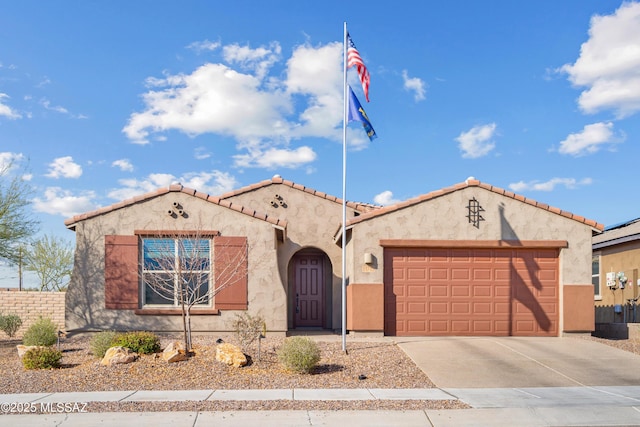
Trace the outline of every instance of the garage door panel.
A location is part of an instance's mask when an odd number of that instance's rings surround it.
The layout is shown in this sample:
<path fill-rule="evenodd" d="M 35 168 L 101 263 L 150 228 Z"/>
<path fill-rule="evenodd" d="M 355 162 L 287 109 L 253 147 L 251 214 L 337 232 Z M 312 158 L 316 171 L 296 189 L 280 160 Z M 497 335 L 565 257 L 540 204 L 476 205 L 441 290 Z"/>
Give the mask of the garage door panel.
<path fill-rule="evenodd" d="M 463 281 L 467 281 L 470 279 L 471 275 L 472 272 L 467 268 L 463 269 L 457 268 L 452 268 L 451 271 L 451 280 L 454 281 L 459 280 Z"/>
<path fill-rule="evenodd" d="M 493 303 L 489 302 L 473 302 L 472 304 L 472 308 L 474 315 L 491 314 L 493 311 Z"/>
<path fill-rule="evenodd" d="M 407 296 L 410 297 L 425 297 L 426 295 L 426 289 L 424 285 L 417 285 L 409 284 L 406 289 L 407 289 Z"/>
<path fill-rule="evenodd" d="M 449 270 L 446 268 L 429 268 L 428 271 L 428 276 L 430 280 L 449 280 Z M 422 270 L 425 271 L 427 270 Z"/>
<path fill-rule="evenodd" d="M 493 322 L 490 320 L 474 320 L 472 326 L 472 330 L 477 333 L 480 334 L 484 334 L 488 335 L 492 334 L 495 330 Z"/>
<path fill-rule="evenodd" d="M 469 285 L 468 284 L 460 285 L 453 284 L 452 286 L 451 284 L 451 296 L 454 298 L 468 298 L 472 295 L 470 295 L 471 290 Z"/>
<path fill-rule="evenodd" d="M 511 297 L 512 291 L 511 286 L 507 283 L 508 284 L 499 283 L 501 284 L 496 283 L 493 288 L 493 292 L 495 297 L 501 299 L 507 298 Z"/>
<path fill-rule="evenodd" d="M 407 308 L 406 312 L 413 315 L 418 314 L 426 314 L 426 303 L 414 302 L 412 302 L 407 304 Z"/>
<path fill-rule="evenodd" d="M 494 312 L 498 317 L 498 318 L 502 317 L 506 320 L 511 312 L 511 304 L 508 300 L 507 302 L 494 302 L 493 305 Z"/>
<path fill-rule="evenodd" d="M 474 281 L 478 281 L 481 280 L 485 281 L 489 281 L 493 279 L 493 270 L 489 268 L 472 268 L 471 270 L 471 274 Z"/>
<path fill-rule="evenodd" d="M 426 330 L 426 321 L 424 320 L 411 320 L 407 322 L 407 328 L 408 332 L 412 333 L 423 334 Z"/>
<path fill-rule="evenodd" d="M 428 287 L 429 296 L 432 297 L 448 297 L 449 295 L 449 285 L 445 284 L 434 284 Z"/>
<path fill-rule="evenodd" d="M 451 311 L 450 309 L 451 314 L 455 315 L 462 314 L 471 314 L 471 310 L 470 303 L 468 302 L 460 302 L 458 303 L 451 303 Z M 464 316 L 467 317 L 469 316 Z"/>
<path fill-rule="evenodd" d="M 537 276 L 539 280 L 543 281 L 556 282 L 557 280 L 557 271 L 553 269 L 540 269 L 538 272 Z"/>
<path fill-rule="evenodd" d="M 455 320 L 451 322 L 451 331 L 455 334 L 468 334 L 472 332 L 471 320 Z"/>
<path fill-rule="evenodd" d="M 496 281 L 507 281 L 507 282 L 511 280 L 511 269 L 509 268 L 497 268 L 493 270 L 494 277 Z"/>
<path fill-rule="evenodd" d="M 385 276 L 385 295 L 387 299 L 395 300 L 398 304 L 385 305 L 385 332 L 400 335 L 557 335 L 559 314 L 558 297 L 558 250 L 504 249 L 430 249 L 412 248 L 385 250 L 385 271 L 393 271 L 392 277 Z"/>
<path fill-rule="evenodd" d="M 418 268 L 413 268 L 411 267 L 406 269 L 406 280 L 419 280 L 424 281 L 426 278 L 426 272 L 424 269 Z M 446 270 L 445 273 L 446 275 Z"/>
<path fill-rule="evenodd" d="M 471 289 L 472 287 L 472 293 L 473 297 L 477 298 L 482 297 L 491 297 L 493 294 L 493 289 L 491 285 L 478 285 L 472 284 Z"/>
<path fill-rule="evenodd" d="M 449 313 L 449 306 L 448 302 L 431 302 L 429 303 L 428 304 L 429 310 L 429 314 L 434 315 L 450 314 Z"/>

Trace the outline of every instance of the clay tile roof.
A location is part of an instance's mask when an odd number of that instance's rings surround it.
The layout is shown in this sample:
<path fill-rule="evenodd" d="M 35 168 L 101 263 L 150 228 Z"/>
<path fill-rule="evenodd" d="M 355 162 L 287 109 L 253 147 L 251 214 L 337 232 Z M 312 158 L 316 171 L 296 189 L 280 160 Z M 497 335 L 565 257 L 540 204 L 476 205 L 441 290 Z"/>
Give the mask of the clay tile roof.
<path fill-rule="evenodd" d="M 70 229 L 75 230 L 75 223 L 91 218 L 157 197 L 172 192 L 180 192 L 197 197 L 211 203 L 227 208 L 235 210 L 243 214 L 271 223 L 271 224 L 286 228 L 287 221 L 276 218 L 263 213 L 259 213 L 253 210 L 244 208 L 243 206 L 233 203 L 220 197 L 212 196 L 197 191 L 179 184 L 173 184 L 168 187 L 163 188 L 144 194 L 92 211 L 77 215 L 64 221 L 65 226 Z"/>
<path fill-rule="evenodd" d="M 238 195 L 256 190 L 260 188 L 275 184 L 284 185 L 303 192 L 334 202 L 342 204 L 342 199 L 316 190 L 312 188 L 286 180 L 279 176 L 274 176 L 272 179 L 266 180 L 225 193 L 219 197 L 222 199 L 227 199 Z M 376 205 L 364 203 L 347 201 L 347 206 L 361 213 L 365 213 L 382 208 Z"/>
<path fill-rule="evenodd" d="M 479 187 L 493 192 L 522 202 L 536 207 L 574 220 L 589 226 L 598 231 L 604 230 L 604 225 L 577 215 L 571 213 L 536 201 L 500 188 L 472 179 L 467 180 L 467 181 L 406 200 L 393 205 L 385 206 L 353 218 L 347 222 L 347 226 L 351 226 L 358 223 L 398 210 L 412 206 L 422 202 L 440 197 L 468 187 Z"/>

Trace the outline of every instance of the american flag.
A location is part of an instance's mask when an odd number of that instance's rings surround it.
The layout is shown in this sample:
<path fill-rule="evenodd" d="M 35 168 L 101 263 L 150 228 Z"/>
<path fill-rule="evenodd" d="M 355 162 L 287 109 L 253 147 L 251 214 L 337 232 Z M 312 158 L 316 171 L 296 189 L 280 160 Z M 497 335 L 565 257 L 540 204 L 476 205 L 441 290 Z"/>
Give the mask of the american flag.
<path fill-rule="evenodd" d="M 368 71 L 364 63 L 349 34 L 347 32 L 347 68 L 355 66 L 360 79 L 367 102 L 369 102 L 369 90 L 370 76 Z"/>

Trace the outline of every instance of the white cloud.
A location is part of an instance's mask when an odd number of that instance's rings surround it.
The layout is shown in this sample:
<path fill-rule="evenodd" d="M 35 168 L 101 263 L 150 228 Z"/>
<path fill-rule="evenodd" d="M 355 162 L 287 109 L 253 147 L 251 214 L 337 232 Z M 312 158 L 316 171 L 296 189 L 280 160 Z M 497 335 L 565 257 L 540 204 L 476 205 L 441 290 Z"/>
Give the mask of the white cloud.
<path fill-rule="evenodd" d="M 208 152 L 206 147 L 197 147 L 194 151 L 194 158 L 198 160 L 203 160 L 211 157 L 211 153 Z"/>
<path fill-rule="evenodd" d="M 72 156 L 66 156 L 64 157 L 56 158 L 53 162 L 49 164 L 49 172 L 45 176 L 56 179 L 61 177 L 66 178 L 79 178 L 82 174 L 82 169 L 80 165 L 74 162 Z"/>
<path fill-rule="evenodd" d="M 17 164 L 25 160 L 25 156 L 21 153 L 5 152 L 0 152 L 0 172 L 7 170 L 11 167 L 12 168 L 16 168 Z"/>
<path fill-rule="evenodd" d="M 52 106 L 49 100 L 45 99 L 41 99 L 40 103 L 45 109 L 63 114 L 69 114 L 68 110 L 65 108 L 61 106 Z"/>
<path fill-rule="evenodd" d="M 577 181 L 575 178 L 560 178 L 556 177 L 545 182 L 541 182 L 536 180 L 528 182 L 521 181 L 513 183 L 508 186 L 513 192 L 532 191 L 553 191 L 556 186 L 563 186 L 568 189 L 575 189 L 578 187 L 592 184 L 592 178 L 585 178 Z"/>
<path fill-rule="evenodd" d="M 255 73 L 257 78 L 261 80 L 265 77 L 271 67 L 279 60 L 281 52 L 281 46 L 276 42 L 272 42 L 268 48 L 264 47 L 253 49 L 248 46 L 241 46 L 237 44 L 228 45 L 223 47 L 223 54 L 225 61 L 231 64 L 237 64 L 243 69 L 251 71 Z"/>
<path fill-rule="evenodd" d="M 246 140 L 252 138 L 278 138 L 286 133 L 288 126 L 280 112 L 290 108 L 287 98 L 280 92 L 267 92 L 260 89 L 260 80 L 250 74 L 242 74 L 222 64 L 205 64 L 189 75 L 170 76 L 156 83 L 165 89 L 144 93 L 143 98 L 146 107 L 145 111 L 131 115 L 128 123 L 122 131 L 135 143 L 145 144 L 151 132 L 161 132 L 176 129 L 192 136 L 207 133 L 230 135 L 239 140 Z"/>
<path fill-rule="evenodd" d="M 82 192 L 79 196 L 75 196 L 68 190 L 64 190 L 58 187 L 49 187 L 45 190 L 44 199 L 38 198 L 33 198 L 33 206 L 35 211 L 67 217 L 71 217 L 78 214 L 96 209 L 98 205 L 93 202 L 95 198 L 95 193 L 91 191 Z"/>
<path fill-rule="evenodd" d="M 571 134 L 564 140 L 560 142 L 560 147 L 558 151 L 563 154 L 578 156 L 595 153 L 604 145 L 611 145 L 619 142 L 623 137 L 616 137 L 613 132 L 613 123 L 609 122 L 600 122 L 595 124 L 586 125 L 580 133 Z"/>
<path fill-rule="evenodd" d="M 121 171 L 129 171 L 129 172 L 134 170 L 134 168 L 129 159 L 121 159 L 114 161 L 111 166 L 120 168 Z"/>
<path fill-rule="evenodd" d="M 374 196 L 374 203 L 384 206 L 395 204 L 399 202 L 400 202 L 400 200 L 393 198 L 393 194 L 391 191 L 387 190 Z"/>
<path fill-rule="evenodd" d="M 205 41 L 194 42 L 188 45 L 187 48 L 195 51 L 199 53 L 203 51 L 213 51 L 219 48 L 220 46 L 220 42 L 212 42 L 208 40 L 203 40 Z"/>
<path fill-rule="evenodd" d="M 171 130 L 177 130 L 194 137 L 206 133 L 231 136 L 237 143 L 236 167 L 299 167 L 315 160 L 316 155 L 309 146 L 290 148 L 290 140 L 311 137 L 326 138 L 341 141 L 342 101 L 342 48 L 340 42 L 313 47 L 306 44 L 296 47 L 287 62 L 285 72 L 276 74 L 283 77 L 268 77 L 268 73 L 276 62 L 280 61 L 281 49 L 277 42 L 255 49 L 235 44 L 222 47 L 225 59 L 230 65 L 209 63 L 203 65 L 189 74 L 169 75 L 147 79 L 150 90 L 142 95 L 144 110 L 131 115 L 123 131 L 132 142 L 145 145 L 152 139 L 158 139 L 159 134 Z M 295 118 L 293 112 L 301 107 L 303 111 Z"/>
<path fill-rule="evenodd" d="M 108 197 L 115 200 L 126 200 L 138 195 L 154 191 L 159 188 L 166 187 L 174 183 L 180 183 L 186 187 L 192 188 L 211 195 L 218 195 L 230 191 L 240 185 L 233 176 L 228 173 L 214 170 L 209 172 L 189 172 L 179 177 L 169 174 L 160 173 L 150 174 L 147 178 L 142 180 L 134 179 L 126 179 L 118 180 L 122 187 L 109 192 Z"/>
<path fill-rule="evenodd" d="M 628 116 L 640 110 L 640 2 L 624 2 L 614 14 L 605 16 L 596 15 L 592 17 L 588 40 L 582 44 L 579 57 L 574 64 L 566 64 L 558 70 L 567 73 L 571 82 L 577 87 L 587 87 L 581 94 L 578 100 L 579 107 L 586 113 L 593 113 L 607 109 L 615 110 L 619 117 Z"/>
<path fill-rule="evenodd" d="M 414 78 L 409 78 L 407 70 L 403 70 L 402 75 L 404 83 L 404 89 L 408 91 L 412 91 L 414 94 L 414 100 L 417 102 L 425 99 L 426 90 L 424 81 L 419 78 L 413 77 Z"/>
<path fill-rule="evenodd" d="M 309 137 L 319 137 L 339 140 L 341 133 L 338 127 L 341 123 L 343 111 L 343 94 L 341 66 L 342 54 L 342 45 L 338 43 L 331 43 L 317 48 L 305 45 L 296 48 L 287 63 L 287 70 L 286 85 L 288 93 L 293 95 L 298 94 L 307 96 L 307 107 L 299 116 L 300 122 L 291 128 L 291 136 L 296 138 Z"/>
<path fill-rule="evenodd" d="M 303 146 L 293 150 L 287 149 L 270 148 L 263 150 L 259 148 L 253 149 L 247 154 L 235 155 L 234 158 L 237 166 L 241 167 L 275 169 L 279 167 L 290 168 L 296 168 L 307 163 L 313 162 L 316 158 L 316 153 L 309 147 Z"/>
<path fill-rule="evenodd" d="M 496 131 L 496 124 L 493 123 L 485 125 L 477 126 L 466 132 L 462 132 L 456 139 L 459 143 L 459 149 L 463 152 L 462 157 L 467 158 L 476 158 L 481 157 L 489 153 L 496 146 L 492 139 Z"/>
<path fill-rule="evenodd" d="M 9 96 L 3 93 L 0 93 L 0 117 L 5 117 L 9 119 L 17 119 L 23 117 L 13 109 L 7 105 L 3 102 L 3 99 L 7 98 L 8 100 Z"/>

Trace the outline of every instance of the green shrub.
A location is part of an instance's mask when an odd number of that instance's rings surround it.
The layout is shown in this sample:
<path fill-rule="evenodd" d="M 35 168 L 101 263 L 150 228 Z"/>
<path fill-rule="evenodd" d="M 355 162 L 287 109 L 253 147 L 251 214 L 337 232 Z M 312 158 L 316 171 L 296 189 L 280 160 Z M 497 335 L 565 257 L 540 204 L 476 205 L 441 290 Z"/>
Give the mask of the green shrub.
<path fill-rule="evenodd" d="M 41 317 L 28 328 L 23 337 L 23 344 L 27 346 L 51 346 L 57 342 L 58 334 L 57 335 L 58 329 L 51 319 Z"/>
<path fill-rule="evenodd" d="M 10 338 L 13 338 L 18 330 L 22 325 L 22 321 L 20 317 L 16 315 L 0 315 L 0 330 L 4 331 Z"/>
<path fill-rule="evenodd" d="M 252 316 L 246 312 L 241 314 L 237 314 L 231 325 L 238 343 L 242 349 L 246 351 L 251 344 L 262 334 L 266 333 L 266 324 L 264 318 L 259 315 Z"/>
<path fill-rule="evenodd" d="M 28 350 L 24 355 L 22 359 L 23 365 L 26 369 L 51 369 L 60 367 L 60 361 L 62 357 L 62 352 L 50 347 L 35 347 Z"/>
<path fill-rule="evenodd" d="M 90 348 L 93 355 L 99 358 L 103 358 L 106 352 L 109 348 L 113 346 L 113 343 L 118 334 L 114 331 L 103 331 L 93 335 L 90 341 Z"/>
<path fill-rule="evenodd" d="M 286 339 L 277 353 L 279 361 L 288 369 L 300 373 L 310 373 L 319 361 L 321 354 L 317 343 L 306 337 L 292 337 Z"/>
<path fill-rule="evenodd" d="M 138 331 L 132 331 L 134 332 L 129 332 L 117 334 L 112 343 L 112 346 L 120 346 L 128 348 L 136 353 L 145 354 L 152 354 L 160 351 L 160 345 L 159 338 L 154 334 L 150 332 Z"/>

